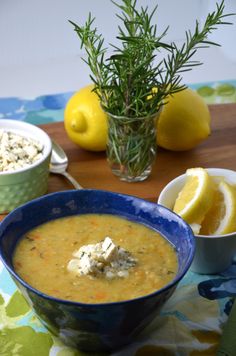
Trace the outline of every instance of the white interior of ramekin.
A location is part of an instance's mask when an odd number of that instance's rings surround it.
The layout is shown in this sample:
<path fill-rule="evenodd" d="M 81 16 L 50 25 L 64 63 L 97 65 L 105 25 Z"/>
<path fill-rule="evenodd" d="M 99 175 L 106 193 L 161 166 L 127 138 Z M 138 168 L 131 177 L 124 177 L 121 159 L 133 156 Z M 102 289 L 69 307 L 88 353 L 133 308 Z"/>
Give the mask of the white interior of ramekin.
<path fill-rule="evenodd" d="M 186 174 L 182 174 L 171 181 L 167 184 L 161 192 L 158 199 L 157 203 L 166 207 L 172 210 L 176 199 L 180 190 L 181 190 L 184 185 L 186 178 Z M 210 175 L 215 176 L 224 177 L 227 182 L 231 184 L 236 184 L 236 171 L 220 168 L 206 168 L 206 169 Z M 235 236 L 236 232 L 233 232 L 233 233 L 222 235 L 206 236 L 208 235 L 194 235 L 198 237 L 206 239 L 219 238 L 230 236 Z"/>
<path fill-rule="evenodd" d="M 26 171 L 41 164 L 51 153 L 52 147 L 52 143 L 50 137 L 40 128 L 34 125 L 22 121 L 5 119 L 0 119 L 0 129 L 17 134 L 27 138 L 31 138 L 43 144 L 42 157 L 38 160 L 29 166 L 16 170 L 12 171 L 0 172 L 0 176 L 6 175 L 13 174 Z"/>

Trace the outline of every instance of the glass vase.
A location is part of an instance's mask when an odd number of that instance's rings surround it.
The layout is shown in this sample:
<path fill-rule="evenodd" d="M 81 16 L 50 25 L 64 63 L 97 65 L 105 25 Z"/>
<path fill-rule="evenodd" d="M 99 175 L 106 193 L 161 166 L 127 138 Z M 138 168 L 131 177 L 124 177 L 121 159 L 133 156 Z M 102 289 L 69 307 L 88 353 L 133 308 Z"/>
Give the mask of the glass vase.
<path fill-rule="evenodd" d="M 156 150 L 157 146 L 156 139 L 156 133 L 157 121 L 160 111 L 150 116 L 134 118 L 118 116 L 108 113 L 108 132 L 107 155 L 107 159 L 113 174 L 119 177 L 122 181 L 133 182 L 143 181 L 149 176 L 152 170 L 152 166 L 156 157 Z"/>

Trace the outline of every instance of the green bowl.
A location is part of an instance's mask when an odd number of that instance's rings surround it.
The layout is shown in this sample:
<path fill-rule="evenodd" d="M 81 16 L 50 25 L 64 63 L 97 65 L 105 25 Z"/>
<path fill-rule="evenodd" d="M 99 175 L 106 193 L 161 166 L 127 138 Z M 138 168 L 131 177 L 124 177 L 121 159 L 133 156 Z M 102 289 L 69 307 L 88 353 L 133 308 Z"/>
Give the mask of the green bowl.
<path fill-rule="evenodd" d="M 21 121 L 5 119 L 0 119 L 0 129 L 18 134 L 27 138 L 31 138 L 35 140 L 40 141 L 43 145 L 42 157 L 37 161 L 28 167 L 19 169 L 19 170 L 8 172 L 0 172 L 0 213 L 3 214 L 9 212 L 28 201 L 29 201 L 46 193 L 48 188 L 49 167 L 52 147 L 51 140 L 47 134 L 40 128 L 31 124 Z"/>

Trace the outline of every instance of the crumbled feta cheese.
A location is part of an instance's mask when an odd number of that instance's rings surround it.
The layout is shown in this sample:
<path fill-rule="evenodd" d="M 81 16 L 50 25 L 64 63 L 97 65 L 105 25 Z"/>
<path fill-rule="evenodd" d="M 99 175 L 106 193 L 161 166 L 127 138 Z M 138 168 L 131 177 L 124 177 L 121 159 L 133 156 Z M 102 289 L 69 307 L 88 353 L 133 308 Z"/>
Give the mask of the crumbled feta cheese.
<path fill-rule="evenodd" d="M 74 259 L 70 260 L 67 266 L 68 271 L 81 275 L 89 275 L 94 277 L 99 276 L 104 276 L 109 279 L 112 279 L 117 277 L 124 278 L 129 275 L 129 269 L 135 265 L 137 261 L 129 252 L 119 246 L 115 245 L 110 237 L 106 237 L 104 240 L 96 244 L 90 244 L 83 246 L 78 250 L 73 253 Z"/>
<path fill-rule="evenodd" d="M 103 257 L 106 262 L 110 262 L 110 261 L 114 260 L 118 252 L 118 248 L 117 247 L 109 237 L 106 237 L 104 241 L 103 240 L 101 248 L 103 252 L 104 251 Z"/>
<path fill-rule="evenodd" d="M 42 157 L 43 145 L 39 142 L 33 139 L 24 137 L 20 135 L 0 129 L 0 172 L 13 171 L 29 166 L 38 160 Z"/>

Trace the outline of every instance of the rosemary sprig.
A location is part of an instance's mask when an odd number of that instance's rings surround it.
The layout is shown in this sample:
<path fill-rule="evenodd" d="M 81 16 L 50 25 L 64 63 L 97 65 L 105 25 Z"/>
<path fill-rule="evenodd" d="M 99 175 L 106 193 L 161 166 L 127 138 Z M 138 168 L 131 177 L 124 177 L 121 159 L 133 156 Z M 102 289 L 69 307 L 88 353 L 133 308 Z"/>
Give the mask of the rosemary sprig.
<path fill-rule="evenodd" d="M 104 38 L 103 40 L 102 36 L 97 34 L 97 28 L 92 29 L 92 25 L 95 19 L 91 17 L 91 13 L 89 13 L 88 18 L 84 26 L 85 27 L 80 27 L 71 21 L 75 28 L 77 33 L 81 40 L 81 48 L 85 47 L 87 55 L 87 59 L 82 58 L 89 67 L 93 75 L 90 76 L 95 85 L 96 90 L 97 92 L 97 88 L 101 88 L 107 83 L 108 77 L 107 67 L 104 65 L 105 59 L 104 61 L 104 56 L 106 52 L 106 48 L 103 48 Z M 103 103 L 107 103 L 107 95 L 106 91 L 100 91 L 100 97 Z"/>
<path fill-rule="evenodd" d="M 152 24 L 153 16 L 156 12 L 157 6 L 149 13 L 148 7 L 137 9 L 137 0 L 120 0 L 120 4 L 112 1 L 120 11 L 117 15 L 123 25 L 118 27 L 118 38 L 120 46 L 111 45 L 114 51 L 112 55 L 106 57 L 107 49 L 104 45 L 104 39 L 93 25 L 95 20 L 90 13 L 84 26 L 80 26 L 70 20 L 81 41 L 81 48 L 85 48 L 87 55 L 85 61 L 91 69 L 91 79 L 95 85 L 94 90 L 100 98 L 104 110 L 115 115 L 133 117 L 143 117 L 155 113 L 163 103 L 166 97 L 186 88 L 181 82 L 181 73 L 203 63 L 191 59 L 199 48 L 205 48 L 211 45 L 220 45 L 208 40 L 208 35 L 220 25 L 232 24 L 224 19 L 234 14 L 224 14 L 224 0 L 220 4 L 216 4 L 216 10 L 208 15 L 201 30 L 197 20 L 194 32 L 186 31 L 186 41 L 180 48 L 174 43 L 169 44 L 162 41 L 168 30 L 168 26 L 162 34 L 157 35 L 157 26 Z M 158 62 L 157 55 L 160 50 L 167 50 L 167 57 Z M 153 91 L 153 87 L 158 89 Z"/>
<path fill-rule="evenodd" d="M 195 30 L 193 34 L 189 31 L 186 31 L 186 41 L 181 48 L 177 48 L 176 44 L 172 42 L 172 49 L 170 50 L 171 54 L 168 54 L 167 59 L 164 59 L 165 73 L 164 77 L 161 76 L 162 85 L 161 86 L 166 94 L 172 94 L 178 91 L 185 89 L 187 87 L 184 85 L 179 85 L 182 79 L 179 73 L 191 70 L 193 67 L 204 64 L 199 61 L 195 61 L 191 60 L 191 59 L 199 48 L 207 48 L 211 45 L 220 46 L 219 44 L 208 40 L 208 35 L 212 33 L 212 31 L 216 29 L 216 26 L 221 25 L 228 25 L 233 23 L 224 21 L 224 18 L 235 14 L 224 14 L 224 7 L 225 9 L 224 0 L 220 4 L 216 4 L 216 9 L 213 13 L 208 14 L 203 27 L 202 30 L 200 30 L 198 21 L 196 21 Z"/>

